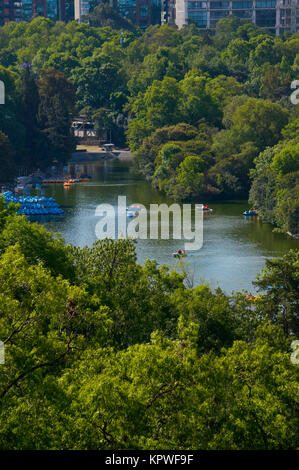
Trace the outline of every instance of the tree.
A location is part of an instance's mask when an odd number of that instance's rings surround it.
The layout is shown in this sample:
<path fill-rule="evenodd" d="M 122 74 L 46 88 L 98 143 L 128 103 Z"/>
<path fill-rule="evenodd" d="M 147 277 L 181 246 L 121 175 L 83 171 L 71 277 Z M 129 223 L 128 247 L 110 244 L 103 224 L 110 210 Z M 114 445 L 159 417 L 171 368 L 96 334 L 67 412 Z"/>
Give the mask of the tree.
<path fill-rule="evenodd" d="M 246 64 L 249 58 L 249 54 L 253 47 L 249 42 L 248 37 L 245 39 L 238 38 L 231 40 L 226 49 L 222 54 L 222 56 L 226 63 L 233 62 L 233 64 Z"/>
<path fill-rule="evenodd" d="M 276 194 L 275 222 L 278 227 L 285 232 L 289 232 L 292 234 L 299 234 L 299 198 L 298 194 L 299 188 L 299 179 L 298 181 L 299 171 L 288 174 L 278 180 Z"/>
<path fill-rule="evenodd" d="M 116 9 L 110 6 L 108 2 L 103 2 L 97 6 L 89 15 L 90 25 L 96 27 L 104 27 L 109 26 L 113 29 L 125 29 L 130 31 L 134 31 L 134 27 L 131 21 L 121 16 Z"/>
<path fill-rule="evenodd" d="M 38 110 L 40 102 L 39 94 L 37 84 L 30 64 L 24 63 L 21 67 L 21 78 L 19 88 L 21 98 L 20 109 L 20 118 L 25 131 L 25 143 L 26 163 L 28 162 L 31 167 L 36 168 L 39 164 L 41 144 L 41 135 L 38 123 Z"/>
<path fill-rule="evenodd" d="M 98 136 L 101 131 L 107 131 L 112 128 L 114 123 L 113 114 L 106 108 L 99 108 L 93 112 L 92 117 L 94 123 L 94 127 L 98 134 Z"/>
<path fill-rule="evenodd" d="M 223 49 L 229 44 L 231 40 L 235 38 L 237 30 L 241 26 L 242 22 L 238 17 L 234 16 L 230 16 L 226 18 L 223 18 L 217 22 L 216 27 L 216 41 L 215 41 L 219 48 Z"/>
<path fill-rule="evenodd" d="M 12 180 L 16 172 L 16 167 L 14 158 L 15 154 L 10 142 L 7 136 L 0 131 L 0 166 L 1 170 L 0 175 L 0 183 L 6 183 Z"/>
<path fill-rule="evenodd" d="M 176 190 L 177 192 L 177 196 L 181 199 L 197 196 L 199 194 L 203 192 L 204 186 L 204 176 L 203 172 L 205 168 L 205 163 L 201 157 L 195 156 L 187 156 L 179 166 L 177 173 L 176 180 L 177 186 Z"/>
<path fill-rule="evenodd" d="M 295 250 L 290 250 L 285 256 L 280 259 L 271 259 L 266 260 L 266 264 L 263 272 L 254 284 L 258 286 L 260 290 L 266 292 L 261 300 L 261 304 L 264 316 L 270 320 L 274 324 L 280 325 L 283 330 L 284 334 L 289 336 L 298 335 L 299 329 L 298 307 L 299 307 L 298 283 L 299 277 L 299 253 Z"/>
<path fill-rule="evenodd" d="M 219 352 L 222 347 L 228 347 L 232 346 L 234 340 L 239 339 L 239 332 L 241 319 L 237 317 L 229 302 L 228 297 L 219 289 L 216 293 L 212 293 L 209 287 L 205 285 L 201 285 L 190 290 L 179 291 L 173 296 L 174 308 L 179 312 L 178 329 L 178 337 L 194 346 L 199 356 L 212 350 Z"/>
<path fill-rule="evenodd" d="M 90 106 L 94 109 L 97 109 L 101 107 L 110 107 L 110 97 L 111 93 L 119 89 L 121 85 L 122 76 L 119 67 L 97 55 L 93 55 L 92 57 L 88 57 L 82 61 L 82 65 L 80 67 L 73 69 L 72 80 L 76 85 L 76 90 L 78 105 L 81 109 L 86 106 Z"/>
<path fill-rule="evenodd" d="M 184 155 L 180 146 L 174 143 L 168 143 L 164 144 L 159 152 L 155 161 L 156 168 L 154 176 L 159 179 L 168 178 L 172 175 L 174 175 L 175 171 L 178 166 L 182 161 L 184 159 Z"/>
<path fill-rule="evenodd" d="M 95 295 L 101 298 L 101 303 L 109 308 L 109 318 L 113 321 L 110 333 L 110 344 L 117 349 L 121 349 L 136 343 L 147 342 L 153 329 L 157 329 L 169 335 L 173 334 L 176 321 L 176 314 L 173 310 L 169 297 L 169 293 L 183 285 L 183 277 L 176 273 L 168 273 L 167 269 L 160 271 L 154 262 L 147 261 L 143 270 L 136 262 L 136 254 L 134 244 L 131 240 L 121 240 L 115 241 L 106 239 L 95 243 L 93 247 L 80 250 L 75 250 L 74 254 L 78 280 L 86 285 L 90 295 Z"/>
<path fill-rule="evenodd" d="M 182 117 L 180 105 L 181 97 L 181 93 L 178 82 L 174 79 L 166 76 L 161 82 L 155 80 L 147 89 L 144 95 L 139 94 L 137 98 L 133 103 L 131 111 L 135 114 L 136 118 L 130 121 L 127 134 L 131 149 L 135 150 L 141 145 L 143 138 L 147 136 L 156 129 L 168 125 L 180 123 Z"/>
<path fill-rule="evenodd" d="M 70 131 L 71 119 L 74 110 L 75 98 L 75 91 L 72 83 L 67 80 L 62 72 L 51 69 L 46 71 L 41 71 L 41 77 L 38 83 L 40 96 L 39 115 L 39 125 L 46 139 L 46 143 L 44 153 L 44 161 L 42 162 L 44 166 L 48 165 L 55 159 L 61 162 L 65 163 L 71 154 L 75 149 L 76 145 L 75 140 Z"/>
<path fill-rule="evenodd" d="M 277 143 L 281 136 L 281 132 L 288 121 L 288 112 L 279 105 L 265 100 L 259 100 L 254 98 L 250 98 L 241 106 L 237 108 L 232 118 L 233 125 L 237 132 L 244 136 L 244 139 L 254 142 L 259 149 L 262 150 L 268 146 L 272 146 Z"/>
<path fill-rule="evenodd" d="M 8 138 L 13 146 L 14 142 L 18 142 L 18 146 L 22 152 L 23 149 L 24 129 L 19 113 L 20 99 L 17 81 L 18 77 L 16 73 L 11 71 L 0 65 L 0 80 L 5 84 L 5 105 L 0 105 L 0 129 Z"/>
<path fill-rule="evenodd" d="M 10 217 L 6 218 L 6 222 L 1 232 L 0 253 L 2 253 L 10 246 L 18 245 L 18 249 L 26 259 L 26 261 L 33 265 L 42 262 L 46 269 L 50 270 L 53 276 L 57 276 L 62 275 L 65 279 L 73 280 L 74 276 L 74 270 L 72 262 L 72 257 L 70 252 L 64 244 L 61 236 L 56 236 L 49 232 L 41 225 L 37 223 L 31 223 L 24 217 L 19 217 L 14 214 Z"/>
<path fill-rule="evenodd" d="M 233 77 L 227 77 L 223 75 L 219 75 L 218 77 L 211 80 L 207 82 L 207 86 L 206 87 L 212 98 L 219 106 L 222 110 L 227 104 L 231 103 L 233 97 L 242 95 L 243 91 L 243 86 Z"/>
<path fill-rule="evenodd" d="M 180 86 L 184 97 L 182 114 L 183 113 L 185 122 L 188 122 L 193 125 L 198 123 L 204 117 L 209 123 L 214 124 L 220 121 L 221 115 L 219 107 L 219 102 L 212 95 L 212 86 L 208 88 L 208 80 L 203 76 L 199 76 L 194 73 L 186 74 L 185 79 L 180 82 Z"/>
<path fill-rule="evenodd" d="M 285 175 L 289 173 L 299 171 L 299 143 L 292 145 L 288 145 L 280 152 L 275 155 L 271 164 L 271 168 L 281 176 Z"/>

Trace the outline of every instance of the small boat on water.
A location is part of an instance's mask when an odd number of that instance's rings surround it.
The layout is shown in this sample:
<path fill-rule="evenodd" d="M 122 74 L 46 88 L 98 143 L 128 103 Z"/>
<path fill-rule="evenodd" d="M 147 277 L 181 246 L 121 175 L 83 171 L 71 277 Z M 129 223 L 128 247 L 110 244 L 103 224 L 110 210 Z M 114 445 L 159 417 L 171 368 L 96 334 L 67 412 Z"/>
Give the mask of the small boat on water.
<path fill-rule="evenodd" d="M 258 214 L 256 210 L 254 209 L 250 209 L 243 212 L 244 217 L 245 216 L 258 216 Z"/>
<path fill-rule="evenodd" d="M 140 211 L 141 209 L 140 205 L 133 205 L 135 204 L 132 205 L 127 207 L 126 210 L 127 211 Z"/>
<path fill-rule="evenodd" d="M 127 211 L 127 217 L 130 218 L 135 218 L 133 217 L 137 216 L 137 212 L 132 211 L 128 210 L 130 211 Z"/>
<path fill-rule="evenodd" d="M 79 182 L 79 179 L 75 178 L 67 177 L 63 178 L 59 177 L 58 178 L 54 178 L 46 179 L 43 180 L 43 184 L 60 184 L 71 183 L 75 183 Z"/>
<path fill-rule="evenodd" d="M 259 298 L 259 296 L 257 295 L 253 295 L 252 293 L 248 293 L 247 295 L 246 293 L 246 298 L 248 301 L 252 301 L 253 302 Z"/>
<path fill-rule="evenodd" d="M 213 211 L 214 210 L 210 208 L 209 209 L 208 204 L 201 206 L 196 206 L 197 211 L 198 210 L 202 210 L 205 213 L 209 213 Z"/>
<path fill-rule="evenodd" d="M 79 180 L 82 182 L 88 182 L 92 179 L 91 175 L 87 174 L 85 174 L 81 173 L 80 176 Z"/>
<path fill-rule="evenodd" d="M 178 250 L 176 251 L 178 252 L 173 253 L 173 257 L 177 258 L 186 257 L 187 255 L 185 251 L 186 250 L 182 250 L 180 249 Z"/>

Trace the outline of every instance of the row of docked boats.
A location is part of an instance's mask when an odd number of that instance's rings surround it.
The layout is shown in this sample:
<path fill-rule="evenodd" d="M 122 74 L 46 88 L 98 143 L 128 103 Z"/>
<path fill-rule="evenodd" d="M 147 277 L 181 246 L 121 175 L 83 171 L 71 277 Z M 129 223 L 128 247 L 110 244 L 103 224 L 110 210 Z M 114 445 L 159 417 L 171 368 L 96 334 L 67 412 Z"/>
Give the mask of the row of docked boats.
<path fill-rule="evenodd" d="M 33 216 L 48 215 L 59 215 L 64 213 L 63 209 L 59 205 L 54 198 L 50 197 L 40 196 L 18 196 L 10 191 L 7 191 L 1 194 L 5 197 L 4 198 L 6 205 L 10 203 L 18 204 L 19 206 L 17 213 L 21 215 Z"/>
<path fill-rule="evenodd" d="M 43 184 L 62 184 L 66 187 L 71 186 L 76 183 L 83 182 L 88 182 L 92 179 L 91 175 L 85 174 L 81 174 L 80 177 L 76 178 L 70 177 L 57 177 L 47 178 L 43 180 Z"/>

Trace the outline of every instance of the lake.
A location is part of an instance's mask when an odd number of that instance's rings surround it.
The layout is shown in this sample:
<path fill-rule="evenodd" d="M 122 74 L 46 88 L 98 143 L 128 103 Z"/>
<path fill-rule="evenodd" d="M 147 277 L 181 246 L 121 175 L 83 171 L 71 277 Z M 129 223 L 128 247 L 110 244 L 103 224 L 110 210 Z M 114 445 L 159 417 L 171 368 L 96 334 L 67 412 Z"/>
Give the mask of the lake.
<path fill-rule="evenodd" d="M 247 201 L 224 201 L 210 204 L 214 212 L 204 215 L 204 242 L 201 250 L 188 252 L 188 256 L 184 260 L 185 268 L 194 285 L 201 283 L 209 283 L 213 289 L 219 286 L 227 292 L 244 289 L 255 292 L 251 282 L 256 278 L 256 274 L 263 268 L 266 258 L 281 256 L 290 249 L 299 247 L 299 242 L 283 234 L 274 233 L 270 224 L 260 222 L 256 217 L 243 217 L 242 212 L 249 207 Z M 100 162 L 68 164 L 71 175 L 85 173 L 92 175 L 91 181 L 78 183 L 69 188 L 65 188 L 60 184 L 46 186 L 46 195 L 54 197 L 65 210 L 64 216 L 41 220 L 43 224 L 52 231 L 61 233 L 67 242 L 78 246 L 91 245 L 96 240 L 95 227 L 99 218 L 94 215 L 97 205 L 107 203 L 116 207 L 118 196 L 126 196 L 128 205 L 139 202 L 148 208 L 150 203 L 173 203 L 166 197 L 153 189 L 149 183 L 132 175 L 130 171 L 130 164 L 126 161 L 104 160 Z M 183 243 L 178 240 L 163 240 L 138 240 L 136 247 L 138 262 L 143 263 L 147 258 L 156 260 L 160 265 L 165 264 L 174 269 L 181 269 L 172 253 L 179 248 L 184 248 Z M 198 201 L 199 204 L 207 201 Z"/>

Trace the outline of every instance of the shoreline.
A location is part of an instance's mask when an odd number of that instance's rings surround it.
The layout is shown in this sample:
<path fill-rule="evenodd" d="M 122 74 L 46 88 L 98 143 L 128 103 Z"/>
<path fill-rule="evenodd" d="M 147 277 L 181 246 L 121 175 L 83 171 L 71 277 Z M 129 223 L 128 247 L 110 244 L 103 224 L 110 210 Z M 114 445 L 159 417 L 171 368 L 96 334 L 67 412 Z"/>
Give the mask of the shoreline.
<path fill-rule="evenodd" d="M 76 151 L 72 153 L 71 157 L 68 162 L 68 164 L 73 163 L 83 163 L 99 161 L 107 159 L 118 159 L 124 161 L 132 161 L 134 155 L 127 149 L 118 149 L 111 151 L 105 151 L 101 150 L 96 146 L 83 146 L 78 145 Z"/>
<path fill-rule="evenodd" d="M 292 233 L 288 231 L 284 233 L 286 233 L 286 234 L 293 238 L 297 240 L 299 240 L 299 234 L 292 234 Z"/>

